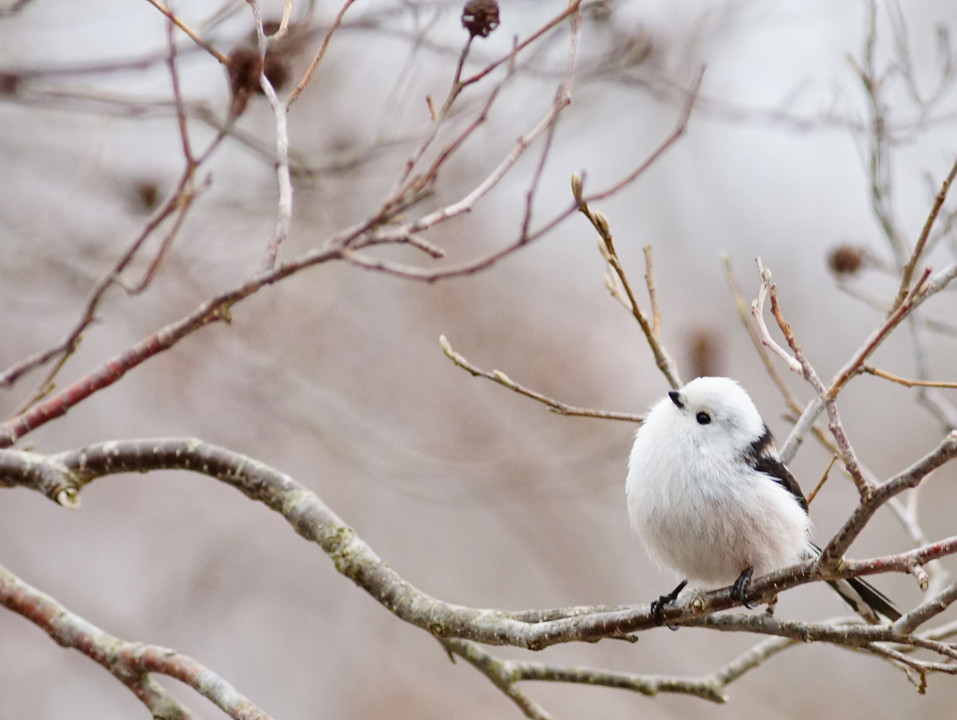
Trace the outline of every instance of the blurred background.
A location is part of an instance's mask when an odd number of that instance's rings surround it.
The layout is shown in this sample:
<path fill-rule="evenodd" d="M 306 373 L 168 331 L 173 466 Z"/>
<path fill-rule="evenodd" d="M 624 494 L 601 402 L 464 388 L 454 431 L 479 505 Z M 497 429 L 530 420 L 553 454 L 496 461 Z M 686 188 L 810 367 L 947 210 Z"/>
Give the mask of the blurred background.
<path fill-rule="evenodd" d="M 258 458 L 312 489 L 411 584 L 448 602 L 508 609 L 648 602 L 675 584 L 650 564 L 628 525 L 623 494 L 626 460 L 635 427 L 625 422 L 565 417 L 453 366 L 438 346 L 440 333 L 469 360 L 571 405 L 640 413 L 668 389 L 633 318 L 605 290 L 595 231 L 577 216 L 482 273 L 428 285 L 335 263 L 300 273 L 234 307 L 234 322 L 207 327 L 23 440 L 44 454 L 115 438 L 193 435 Z M 892 252 L 872 209 L 868 99 L 859 75 L 869 34 L 866 2 L 622 1 L 587 5 L 570 105 L 559 124 L 537 196 L 534 225 L 543 224 L 571 203 L 570 175 L 584 172 L 587 191 L 610 186 L 636 168 L 672 129 L 699 67 L 707 69 L 687 133 L 637 182 L 594 207 L 608 216 L 622 260 L 644 303 L 642 246 L 652 245 L 666 345 L 686 377 L 727 374 L 743 382 L 780 440 L 790 432 L 781 399 L 740 321 L 720 257 L 725 252 L 748 301 L 757 289 L 756 256 L 774 272 L 786 316 L 821 376 L 830 378 L 881 319 L 883 313 L 838 285 L 887 301 L 893 296 Z M 6 489 L 0 497 L 0 564 L 114 635 L 176 648 L 209 665 L 275 718 L 518 718 L 521 713 L 486 678 L 364 595 L 279 517 L 209 478 L 176 472 L 101 479 L 84 490 L 80 509 L 70 513 L 33 492 Z M 0 368 L 59 342 L 78 320 L 92 287 L 141 232 L 151 213 L 173 190 L 184 165 L 167 67 L 167 20 L 146 1 L 3 0 L 0 20 Z M 427 96 L 442 103 L 465 39 L 459 2 L 356 2 L 289 118 L 295 192 L 293 225 L 280 259 L 289 260 L 374 212 L 429 127 Z M 274 125 L 267 101 L 254 96 L 229 137 L 199 172 L 205 186 L 150 289 L 136 297 L 113 291 L 57 382 L 63 386 L 257 270 L 275 223 Z M 660 717 L 949 717 L 957 700 L 957 682 L 938 674 L 921 697 L 900 670 L 861 654 L 810 644 L 790 649 L 728 688 L 727 706 L 681 697 L 646 698 L 616 690 L 543 684 L 522 686 L 560 719 L 647 713 Z M 890 206 L 904 240 L 913 244 L 957 148 L 957 107 L 947 46 L 957 18 L 952 2 L 881 3 L 870 47 L 883 82 Z M 0 718 L 134 718 L 145 710 L 123 686 L 77 651 L 61 649 L 20 616 L 0 611 Z M 565 23 L 522 58 L 483 126 L 448 164 L 424 210 L 456 200 L 480 182 L 549 108 L 568 61 Z M 887 479 L 935 446 L 945 430 L 910 389 L 862 376 L 842 394 L 841 412 L 859 455 L 876 476 Z M 698 676 L 727 663 L 761 638 L 694 630 L 643 633 L 640 642 L 554 647 L 538 655 L 496 648 L 499 655 L 644 673 Z M 455 263 L 488 253 L 516 239 L 542 140 L 466 215 L 425 234 Z M 194 146 L 204 148 L 229 108 L 229 85 L 223 67 L 179 33 L 179 68 Z M 465 72 L 478 70 L 562 11 L 563 1 L 502 0 L 500 28 L 474 43 Z M 247 3 L 198 0 L 172 7 L 222 53 L 249 41 L 254 26 Z M 957 379 L 956 303 L 950 291 L 922 311 L 939 329 L 918 333 L 932 378 Z M 296 3 L 293 20 L 310 27 L 288 40 L 284 58 L 294 78 L 302 74 L 338 7 L 336 3 Z M 923 531 L 932 539 L 954 534 L 954 463 L 926 482 L 920 502 Z M 852 484 L 836 471 L 811 508 L 818 541 L 825 541 L 856 504 Z M 829 589 L 816 585 L 787 592 L 776 611 L 783 617 L 827 618 L 847 611 Z M 895 517 L 883 510 L 852 549 L 854 558 L 901 551 L 911 546 Z M 903 326 L 874 358 L 874 365 L 914 378 L 916 335 Z M 830 454 L 809 441 L 790 465 L 807 493 L 825 470 Z M 478 112 L 501 73 L 464 92 L 448 127 L 461 130 Z M 865 268 L 839 282 L 827 262 L 842 243 L 867 250 Z M 875 582 L 904 608 L 921 597 L 912 578 L 885 576 Z M 44 374 L 37 371 L 0 395 L 5 418 L 31 394 Z M 927 262 L 938 269 L 956 259 L 954 235 L 937 237 Z M 188 690 L 176 694 L 206 717 L 220 714 Z M 784 378 L 802 403 L 811 396 L 799 377 Z M 432 266 L 425 256 L 393 252 L 382 256 Z M 278 18 L 282 3 L 262 2 L 265 18 Z"/>

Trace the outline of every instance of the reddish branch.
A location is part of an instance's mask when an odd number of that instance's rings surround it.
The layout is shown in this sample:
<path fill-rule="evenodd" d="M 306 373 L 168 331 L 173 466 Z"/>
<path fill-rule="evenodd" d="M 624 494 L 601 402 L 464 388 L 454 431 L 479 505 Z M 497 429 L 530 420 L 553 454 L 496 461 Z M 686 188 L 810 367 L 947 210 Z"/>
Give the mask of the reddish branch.
<path fill-rule="evenodd" d="M 285 193 L 287 207 L 277 222 L 277 235 L 270 247 L 267 265 L 260 273 L 237 287 L 212 297 L 186 316 L 150 335 L 51 397 L 44 398 L 0 425 L 0 448 L 10 447 L 29 432 L 62 415 L 93 394 L 113 384 L 142 362 L 172 347 L 185 337 L 209 323 L 229 319 L 230 307 L 269 284 L 275 283 L 302 269 L 334 259 L 344 259 L 364 267 L 402 273 L 402 268 L 359 255 L 355 251 L 380 244 L 407 243 L 420 247 L 425 241 L 413 238 L 416 231 L 429 228 L 470 209 L 473 203 L 502 179 L 535 136 L 552 126 L 559 113 L 569 102 L 566 91 L 528 136 L 521 138 L 494 173 L 458 203 L 430 213 L 397 232 L 384 228 L 397 214 L 407 210 L 422 198 L 420 192 L 402 193 L 396 202 L 387 201 L 381 210 L 368 220 L 329 239 L 324 247 L 277 267 L 273 267 L 276 252 L 291 213 L 291 191 Z M 53 376 L 75 349 L 84 330 L 91 324 L 106 289 L 119 282 L 119 275 L 162 220 L 174 212 L 178 213 L 172 234 L 177 230 L 194 196 L 192 181 L 195 171 L 223 137 L 221 132 L 207 152 L 194 162 L 187 151 L 187 167 L 176 193 L 121 259 L 95 288 L 83 316 L 65 342 L 48 352 L 36 354 L 0 376 L 0 384 L 11 384 L 28 370 L 59 357 L 60 361 L 44 385 L 44 394 L 52 387 Z M 509 254 L 534 238 L 542 236 L 570 214 L 565 212 L 538 232 L 489 255 L 459 266 L 429 271 L 414 269 L 416 276 L 432 280 L 477 272 Z M 512 49 L 506 56 L 465 80 L 457 81 L 458 90 L 477 82 L 505 61 L 514 61 L 516 54 L 577 11 L 579 0 L 573 0 L 566 9 Z M 185 109 L 179 95 L 175 69 L 172 65 L 178 120 L 184 133 Z M 162 3 L 152 2 L 158 9 L 185 31 L 182 23 Z M 168 245 L 171 235 L 166 237 L 157 256 L 161 257 Z M 278 115 L 284 116 L 284 110 L 272 94 Z M 492 92 L 493 100 L 502 85 L 498 85 Z M 277 135 L 285 137 L 283 128 L 277 128 Z M 434 179 L 437 166 L 429 169 Z"/>
<path fill-rule="evenodd" d="M 187 685 L 216 705 L 235 720 L 270 720 L 269 716 L 254 705 L 221 677 L 195 660 L 168 648 L 122 640 L 109 634 L 72 612 L 52 598 L 34 588 L 0 566 L 0 604 L 29 620 L 42 629 L 61 646 L 76 649 L 102 666 L 131 690 L 150 710 L 153 717 L 165 720 L 195 720 L 195 716 L 154 680 L 153 674 L 166 675 Z"/>
<path fill-rule="evenodd" d="M 334 248 L 309 253 L 296 260 L 261 274 L 232 290 L 217 295 L 198 306 L 193 312 L 147 337 L 108 361 L 95 371 L 75 382 L 59 393 L 39 403 L 30 409 L 0 425 L 0 448 L 9 447 L 26 434 L 49 421 L 65 414 L 70 409 L 96 392 L 109 386 L 121 379 L 126 373 L 150 358 L 170 348 L 199 328 L 216 321 L 229 321 L 231 307 L 267 285 L 272 284 L 304 268 L 323 263 L 340 256 L 341 250 Z"/>

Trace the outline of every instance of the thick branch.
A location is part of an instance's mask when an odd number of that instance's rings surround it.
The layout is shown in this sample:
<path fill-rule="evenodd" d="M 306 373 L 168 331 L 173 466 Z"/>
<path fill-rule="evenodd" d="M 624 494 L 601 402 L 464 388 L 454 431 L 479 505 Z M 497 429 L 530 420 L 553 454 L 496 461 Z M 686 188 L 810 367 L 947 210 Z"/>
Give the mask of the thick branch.
<path fill-rule="evenodd" d="M 559 611 L 512 612 L 468 607 L 443 602 L 414 587 L 382 559 L 316 495 L 290 477 L 248 457 L 192 439 L 157 439 L 110 442 L 60 453 L 46 459 L 50 473 L 63 472 L 63 481 L 76 491 L 96 478 L 119 473 L 169 469 L 189 470 L 217 478 L 281 514 L 301 536 L 318 544 L 334 563 L 338 571 L 348 577 L 398 617 L 442 639 L 456 637 L 493 645 L 511 645 L 535 650 L 561 643 L 621 637 L 656 626 L 647 604 L 617 608 L 576 608 Z M 684 602 L 666 607 L 661 614 L 668 624 L 696 621 L 701 615 L 738 606 L 729 588 L 701 593 Z M 751 586 L 752 598 L 768 598 L 791 587 L 822 579 L 815 563 L 810 561 L 754 579 Z M 941 447 L 906 472 L 878 487 L 875 502 L 919 478 L 957 454 L 957 431 Z M 828 572 L 827 579 L 887 571 L 880 558 L 852 566 L 848 564 Z M 18 458 L 24 463 L 24 474 L 35 473 L 39 456 L 13 451 L 3 451 L 5 474 L 14 473 Z M 957 552 L 957 541 L 948 541 L 914 551 L 921 562 Z M 854 642 L 868 642 L 870 635 L 854 635 Z M 895 640 L 903 642 L 910 639 L 897 634 Z"/>

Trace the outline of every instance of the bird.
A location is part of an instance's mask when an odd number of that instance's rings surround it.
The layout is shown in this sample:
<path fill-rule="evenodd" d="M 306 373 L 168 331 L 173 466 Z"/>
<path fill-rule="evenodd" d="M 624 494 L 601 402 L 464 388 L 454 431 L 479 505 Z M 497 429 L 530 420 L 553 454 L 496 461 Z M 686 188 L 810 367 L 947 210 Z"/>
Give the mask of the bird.
<path fill-rule="evenodd" d="M 664 607 L 675 600 L 688 583 L 706 590 L 730 586 L 732 598 L 750 608 L 747 593 L 752 578 L 813 558 L 822 551 L 809 540 L 811 527 L 807 502 L 795 477 L 781 460 L 770 431 L 749 395 L 739 383 L 728 377 L 699 377 L 672 391 L 653 406 L 638 429 L 629 458 L 626 485 L 627 506 L 631 524 L 656 565 L 685 577 L 675 589 L 652 602 L 653 619 L 660 626 Z M 893 621 L 902 616 L 887 597 L 860 577 L 827 581 L 849 605 L 870 624 L 881 623 L 880 615 Z"/>

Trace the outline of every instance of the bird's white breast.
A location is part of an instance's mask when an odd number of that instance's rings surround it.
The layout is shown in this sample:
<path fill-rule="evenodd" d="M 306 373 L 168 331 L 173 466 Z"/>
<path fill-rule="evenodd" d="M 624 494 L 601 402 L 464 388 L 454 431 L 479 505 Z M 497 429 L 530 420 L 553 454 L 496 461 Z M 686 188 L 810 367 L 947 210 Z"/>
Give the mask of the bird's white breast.
<path fill-rule="evenodd" d="M 660 566 L 674 570 L 701 587 L 719 587 L 731 584 L 749 566 L 757 576 L 799 561 L 807 553 L 809 521 L 806 513 L 791 494 L 771 478 L 742 464 L 739 458 L 697 446 L 690 437 L 674 437 L 674 426 L 648 422 L 639 432 L 630 459 L 626 488 L 630 518 L 634 527 L 650 554 Z"/>

